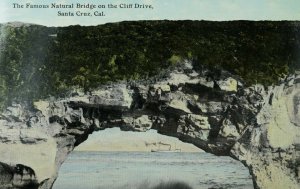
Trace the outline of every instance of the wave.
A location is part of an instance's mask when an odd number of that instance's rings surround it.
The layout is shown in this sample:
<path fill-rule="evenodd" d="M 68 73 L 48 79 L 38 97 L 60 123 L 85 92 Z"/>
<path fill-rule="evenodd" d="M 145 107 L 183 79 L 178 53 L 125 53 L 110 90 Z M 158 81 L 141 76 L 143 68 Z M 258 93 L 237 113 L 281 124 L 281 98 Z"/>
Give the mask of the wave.
<path fill-rule="evenodd" d="M 160 183 L 156 184 L 151 184 L 147 181 L 144 181 L 144 182 L 136 186 L 128 185 L 123 186 L 116 189 L 193 189 L 190 185 L 184 182 L 180 181 L 167 181 L 169 182 L 161 181 Z M 103 189 L 101 188 L 100 188 L 98 189 Z"/>

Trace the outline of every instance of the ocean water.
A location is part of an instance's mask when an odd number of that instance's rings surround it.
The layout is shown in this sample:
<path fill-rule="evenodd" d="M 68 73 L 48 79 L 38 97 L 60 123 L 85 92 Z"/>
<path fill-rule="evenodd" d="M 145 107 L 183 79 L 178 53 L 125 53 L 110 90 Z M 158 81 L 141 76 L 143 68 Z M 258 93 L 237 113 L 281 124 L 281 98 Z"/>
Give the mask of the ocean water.
<path fill-rule="evenodd" d="M 82 152 L 74 151 L 69 156 L 60 169 L 59 176 L 52 189 L 164 189 L 253 189 L 252 181 L 248 169 L 239 162 L 227 157 L 219 157 L 206 153 L 201 152 L 195 153 L 166 153 L 160 152 L 156 153 L 144 152 Z"/>

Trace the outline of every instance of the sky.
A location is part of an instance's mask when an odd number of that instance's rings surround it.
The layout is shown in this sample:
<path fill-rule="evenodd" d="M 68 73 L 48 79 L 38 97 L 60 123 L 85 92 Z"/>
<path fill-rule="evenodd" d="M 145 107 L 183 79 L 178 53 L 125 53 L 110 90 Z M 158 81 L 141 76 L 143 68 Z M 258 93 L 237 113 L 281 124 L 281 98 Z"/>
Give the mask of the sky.
<path fill-rule="evenodd" d="M 300 20 L 300 0 L 0 0 L 0 23 L 16 21 L 39 24 L 49 26 L 63 26 L 80 24 L 81 25 L 96 25 L 111 22 L 115 22 L 127 20 L 160 20 L 164 19 L 175 20 L 212 20 L 216 21 L 231 20 Z M 13 8 L 13 3 L 24 4 L 30 3 L 32 5 L 50 5 L 51 3 L 66 4 L 88 4 L 105 5 L 106 9 L 77 9 L 76 7 L 72 9 L 56 9 L 50 8 L 46 9 L 22 8 Z M 93 15 L 94 11 L 104 11 L 105 17 L 93 16 L 84 17 L 80 16 L 58 16 L 58 11 L 70 12 L 69 11 L 75 12 L 80 11 L 85 12 L 89 12 Z M 154 9 L 132 9 L 126 8 L 108 9 L 107 5 L 111 3 L 117 5 L 124 4 L 143 4 L 152 5 Z"/>

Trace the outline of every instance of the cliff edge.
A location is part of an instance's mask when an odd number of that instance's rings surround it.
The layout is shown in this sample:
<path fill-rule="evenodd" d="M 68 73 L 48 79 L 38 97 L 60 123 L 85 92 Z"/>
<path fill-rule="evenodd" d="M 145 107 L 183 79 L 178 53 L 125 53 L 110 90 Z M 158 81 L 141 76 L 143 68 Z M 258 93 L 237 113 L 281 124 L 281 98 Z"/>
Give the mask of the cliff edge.
<path fill-rule="evenodd" d="M 267 88 L 260 85 L 244 86 L 242 80 L 226 71 L 220 70 L 219 75 L 213 74 L 211 70 L 204 67 L 195 70 L 192 61 L 183 61 L 180 65 L 152 80 L 118 83 L 102 86 L 90 92 L 86 93 L 75 91 L 67 97 L 59 99 L 40 100 L 34 103 L 34 110 L 19 104 L 12 105 L 0 114 L 0 188 L 29 188 L 50 189 L 57 177 L 59 168 L 71 151 L 78 145 L 87 139 L 88 135 L 95 131 L 118 126 L 123 131 L 137 131 L 144 132 L 150 129 L 154 129 L 161 134 L 176 137 L 185 142 L 191 143 L 207 152 L 217 155 L 228 156 L 240 161 L 249 169 L 252 176 L 255 188 L 265 189 L 284 188 L 296 189 L 300 187 L 300 74 L 293 74 L 283 79 L 276 85 Z"/>

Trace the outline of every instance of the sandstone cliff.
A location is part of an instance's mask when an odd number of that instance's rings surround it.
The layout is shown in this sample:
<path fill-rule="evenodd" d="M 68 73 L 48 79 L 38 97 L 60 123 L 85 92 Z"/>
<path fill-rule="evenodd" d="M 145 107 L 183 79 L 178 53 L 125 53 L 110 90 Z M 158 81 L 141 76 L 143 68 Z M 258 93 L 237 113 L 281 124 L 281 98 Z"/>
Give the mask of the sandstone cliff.
<path fill-rule="evenodd" d="M 86 140 L 93 131 L 114 127 L 118 127 L 125 131 L 131 130 L 144 132 L 150 129 L 156 129 L 161 134 L 176 137 L 185 142 L 191 143 L 207 152 L 217 155 L 230 156 L 240 161 L 249 168 L 255 187 L 263 189 L 286 188 L 300 188 L 300 75 L 294 74 L 283 79 L 276 85 L 266 88 L 260 85 L 245 87 L 241 79 L 223 70 L 217 75 L 210 70 L 202 68 L 195 71 L 191 62 L 187 61 L 180 66 L 155 78 L 144 81 L 106 85 L 88 93 L 74 92 L 68 97 L 61 99 L 51 99 L 35 102 L 34 109 L 15 103 L 0 114 L 0 188 L 29 188 L 50 189 L 57 176 L 59 168 L 73 148 Z"/>

